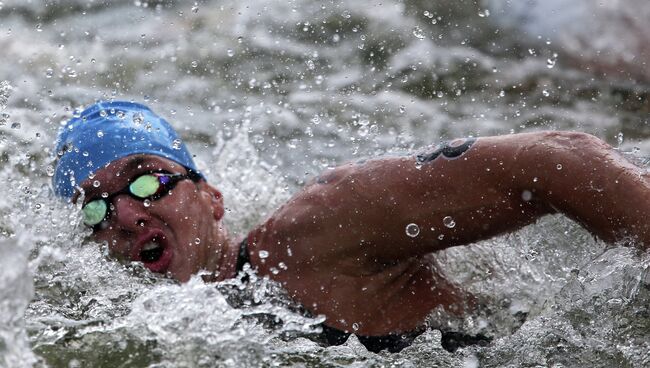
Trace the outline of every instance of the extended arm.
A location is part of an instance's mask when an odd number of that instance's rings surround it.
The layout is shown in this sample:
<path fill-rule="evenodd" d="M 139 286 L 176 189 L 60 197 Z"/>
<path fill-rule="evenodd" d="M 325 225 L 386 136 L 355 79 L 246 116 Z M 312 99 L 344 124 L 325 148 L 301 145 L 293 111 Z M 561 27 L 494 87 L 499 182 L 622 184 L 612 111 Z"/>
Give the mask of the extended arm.
<path fill-rule="evenodd" d="M 349 330 L 357 322 L 360 333 L 373 335 L 416 328 L 435 305 L 458 308 L 467 297 L 434 277 L 432 265 L 426 254 L 452 246 L 474 242 L 529 224 L 542 215 L 559 211 L 575 219 L 601 238 L 611 242 L 627 236 L 637 237 L 640 244 L 650 245 L 650 226 L 645 222 L 650 216 L 650 187 L 642 170 L 631 164 L 605 143 L 587 134 L 567 132 L 547 132 L 480 138 L 476 140 L 459 140 L 405 157 L 385 158 L 345 165 L 327 172 L 301 191 L 249 236 L 253 262 L 263 274 L 270 274 L 284 285 L 294 297 L 313 312 L 326 314 L 328 325 Z"/>
<path fill-rule="evenodd" d="M 291 228 L 293 238 L 301 238 L 295 231 L 304 232 L 305 238 L 317 247 L 313 251 L 321 256 L 357 255 L 370 258 L 376 264 L 390 263 L 453 246 L 473 242 L 516 229 L 533 221 L 541 215 L 559 211 L 580 222 L 593 233 L 607 241 L 614 241 L 626 236 L 634 236 L 644 244 L 650 244 L 650 227 L 646 221 L 650 216 L 650 186 L 641 169 L 628 162 L 609 146 L 591 135 L 571 132 L 544 132 L 480 138 L 472 142 L 461 140 L 411 156 L 378 159 L 345 165 L 325 173 L 299 194 L 274 216 L 275 220 L 299 222 L 300 226 Z M 454 146 L 464 148 L 454 151 Z"/>

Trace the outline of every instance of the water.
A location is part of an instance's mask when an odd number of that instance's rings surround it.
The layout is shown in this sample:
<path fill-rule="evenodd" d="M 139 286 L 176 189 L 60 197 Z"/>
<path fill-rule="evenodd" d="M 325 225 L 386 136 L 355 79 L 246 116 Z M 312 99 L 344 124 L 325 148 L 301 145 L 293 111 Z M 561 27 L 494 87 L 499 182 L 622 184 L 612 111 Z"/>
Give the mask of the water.
<path fill-rule="evenodd" d="M 584 36 L 553 38 L 539 30 L 513 31 L 503 20 L 503 3 L 396 1 L 201 1 L 197 2 L 137 1 L 33 1 L 3 0 L 0 11 L 0 40 L 4 62 L 0 64 L 0 120 L 0 142 L 3 197 L 0 201 L 0 321 L 0 367 L 205 367 L 310 366 L 329 367 L 538 366 L 573 367 L 648 366 L 650 257 L 631 248 L 601 244 L 574 223 L 560 216 L 549 217 L 516 233 L 438 254 L 439 270 L 477 296 L 482 307 L 461 320 L 435 310 L 430 317 L 432 328 L 401 353 L 370 353 L 353 337 L 341 347 L 324 347 L 316 341 L 319 318 L 304 317 L 275 284 L 252 275 L 249 286 L 235 280 L 214 288 L 195 278 L 183 286 L 151 274 L 137 265 L 122 265 L 108 259 L 102 246 L 88 242 L 76 208 L 54 201 L 49 192 L 51 143 L 59 125 L 95 99 L 131 99 L 147 103 L 170 120 L 196 155 L 197 164 L 224 194 L 229 228 L 235 236 L 244 234 L 316 173 L 349 160 L 384 154 L 398 154 L 444 139 L 549 129 L 576 129 L 594 134 L 625 151 L 636 152 L 638 163 L 647 165 L 649 105 L 641 59 L 628 60 L 602 75 L 603 66 L 618 47 L 640 55 L 633 41 L 615 42 L 618 19 L 646 13 L 648 6 L 630 0 L 612 5 L 593 22 L 611 31 L 600 34 L 584 47 L 611 51 L 594 53 L 587 64 L 570 41 Z M 436 328 L 490 336 L 493 342 L 448 352 L 440 346 L 440 333 Z"/>

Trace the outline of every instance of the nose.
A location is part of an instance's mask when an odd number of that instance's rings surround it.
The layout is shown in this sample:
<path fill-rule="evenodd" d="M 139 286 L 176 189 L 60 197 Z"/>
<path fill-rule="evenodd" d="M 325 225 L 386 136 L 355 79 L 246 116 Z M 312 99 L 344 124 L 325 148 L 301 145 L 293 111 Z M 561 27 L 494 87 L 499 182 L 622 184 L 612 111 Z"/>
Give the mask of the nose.
<path fill-rule="evenodd" d="M 149 218 L 149 215 L 143 202 L 137 200 L 127 195 L 119 195 L 113 199 L 112 204 L 114 208 L 111 217 L 111 221 L 120 228 L 129 231 L 135 232 L 145 224 Z"/>

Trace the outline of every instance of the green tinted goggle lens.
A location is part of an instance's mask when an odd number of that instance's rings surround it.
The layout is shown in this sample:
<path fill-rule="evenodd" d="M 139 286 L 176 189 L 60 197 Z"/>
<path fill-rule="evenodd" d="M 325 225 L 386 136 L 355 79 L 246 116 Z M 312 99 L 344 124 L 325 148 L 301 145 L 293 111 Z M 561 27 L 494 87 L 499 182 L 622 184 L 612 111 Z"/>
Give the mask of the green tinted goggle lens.
<path fill-rule="evenodd" d="M 128 193 L 138 198 L 143 199 L 159 194 L 162 186 L 172 184 L 172 178 L 180 179 L 187 177 L 183 175 L 155 174 L 147 174 L 139 177 L 128 186 Z M 102 222 L 106 217 L 108 210 L 107 200 L 102 199 L 98 199 L 89 202 L 83 207 L 84 223 L 89 226 L 95 226 Z M 114 194 L 124 193 L 124 190 Z"/>
<path fill-rule="evenodd" d="M 82 209 L 84 217 L 84 223 L 90 226 L 98 225 L 105 217 L 107 212 L 107 203 L 103 200 L 95 200 L 86 204 Z"/>
<path fill-rule="evenodd" d="M 161 184 L 159 178 L 153 175 L 143 175 L 138 178 L 133 182 L 129 185 L 129 189 L 130 193 L 136 196 L 141 198 L 145 198 L 155 194 L 159 189 Z"/>

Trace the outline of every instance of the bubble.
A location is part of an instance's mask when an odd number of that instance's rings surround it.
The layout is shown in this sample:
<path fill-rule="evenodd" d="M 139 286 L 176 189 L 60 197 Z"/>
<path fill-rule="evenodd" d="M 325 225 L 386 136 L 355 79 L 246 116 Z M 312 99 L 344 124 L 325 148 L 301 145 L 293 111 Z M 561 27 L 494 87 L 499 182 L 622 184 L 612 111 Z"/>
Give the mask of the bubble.
<path fill-rule="evenodd" d="M 198 67 L 198 61 L 192 61 L 191 64 L 192 68 L 194 68 Z"/>
<path fill-rule="evenodd" d="M 261 259 L 265 259 L 268 258 L 269 254 L 269 252 L 265 250 L 260 250 L 258 253 L 258 254 Z"/>
<path fill-rule="evenodd" d="M 51 79 L 54 73 L 54 70 L 51 68 L 47 68 L 45 73 L 45 77 L 49 79 L 50 77 Z"/>
<path fill-rule="evenodd" d="M 195 238 L 194 243 L 198 245 L 199 244 L 201 243 L 201 239 L 199 238 Z"/>
<path fill-rule="evenodd" d="M 96 179 L 93 183 L 93 187 L 97 188 L 98 187 L 101 185 L 101 182 L 97 180 Z"/>
<path fill-rule="evenodd" d="M 180 139 L 175 139 L 172 143 L 172 148 L 176 150 L 180 150 L 181 149 L 181 145 L 182 143 Z"/>
<path fill-rule="evenodd" d="M 440 234 L 437 238 L 439 239 L 437 240 L 443 240 L 444 238 L 444 234 Z"/>
<path fill-rule="evenodd" d="M 108 198 L 109 195 L 108 192 L 102 192 L 101 195 L 102 198 Z"/>
<path fill-rule="evenodd" d="M 412 238 L 414 238 L 418 236 L 420 232 L 420 229 L 418 225 L 414 223 L 411 223 L 406 226 L 406 235 Z"/>
<path fill-rule="evenodd" d="M 445 216 L 443 219 L 443 223 L 445 227 L 449 228 L 453 228 L 457 225 L 456 224 L 454 220 L 451 216 Z"/>
<path fill-rule="evenodd" d="M 478 16 L 482 18 L 491 16 L 490 15 L 490 11 L 487 9 L 486 9 L 478 12 Z"/>
<path fill-rule="evenodd" d="M 145 199 L 143 202 L 144 207 L 150 207 L 151 205 L 151 201 L 149 199 Z"/>
<path fill-rule="evenodd" d="M 234 50 L 230 49 L 227 49 L 227 53 L 226 51 L 228 57 L 233 57 L 235 53 Z"/>
<path fill-rule="evenodd" d="M 417 38 L 421 40 L 425 39 L 425 36 L 421 28 L 417 26 L 416 25 L 413 29 L 412 34 Z"/>
<path fill-rule="evenodd" d="M 562 170 L 563 167 L 562 164 L 557 164 L 556 166 L 557 170 Z"/>

